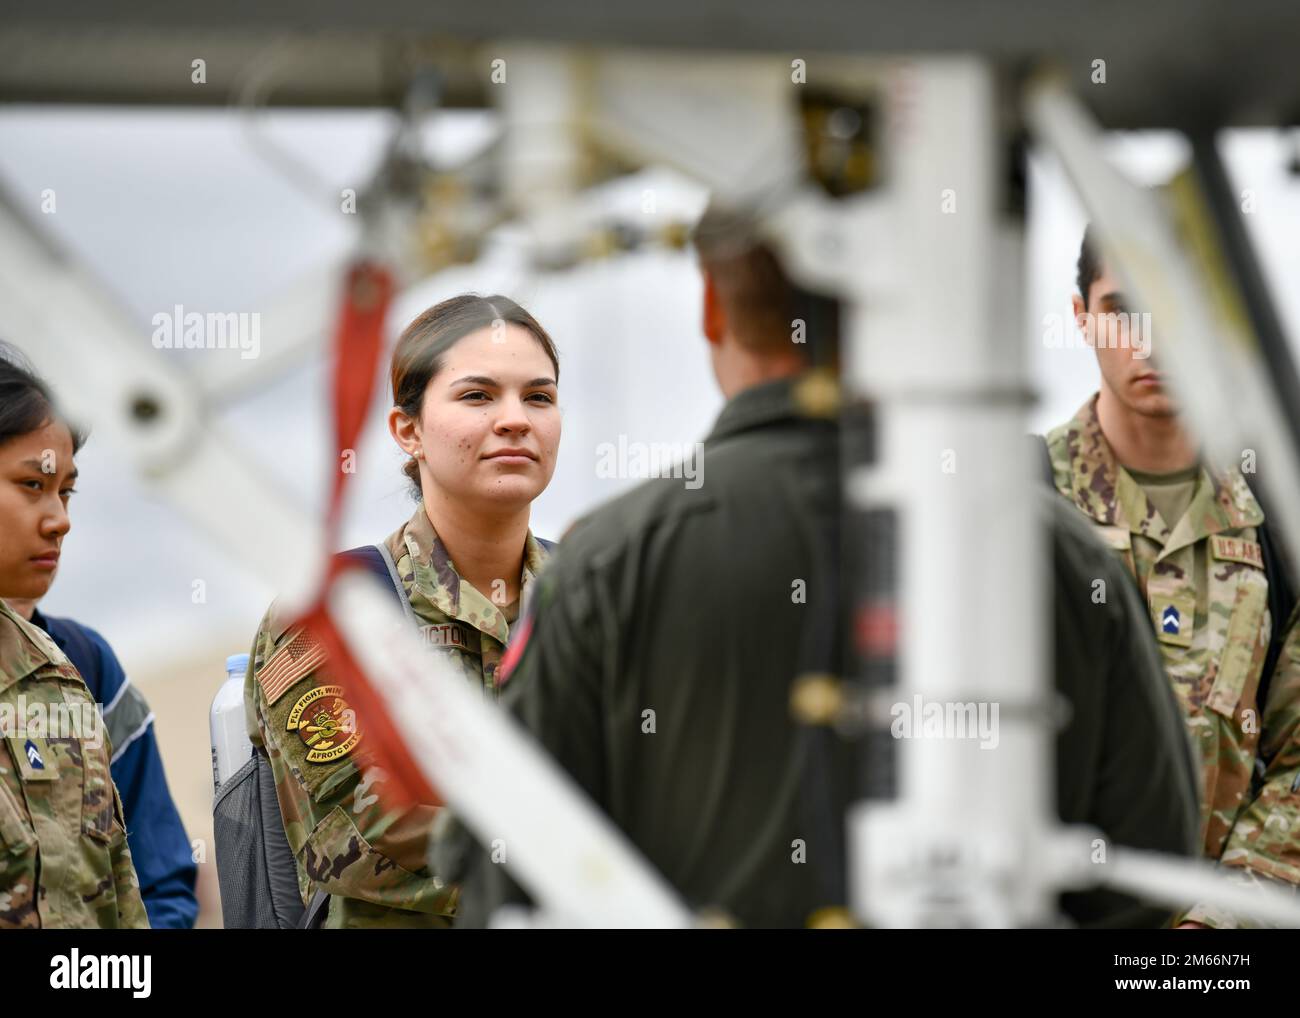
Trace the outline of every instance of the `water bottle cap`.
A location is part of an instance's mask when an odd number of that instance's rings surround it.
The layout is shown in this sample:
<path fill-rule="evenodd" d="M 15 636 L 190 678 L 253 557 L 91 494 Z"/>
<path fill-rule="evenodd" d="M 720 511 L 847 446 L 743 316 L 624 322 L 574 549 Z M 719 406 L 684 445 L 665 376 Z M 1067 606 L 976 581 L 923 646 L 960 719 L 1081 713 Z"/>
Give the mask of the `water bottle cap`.
<path fill-rule="evenodd" d="M 226 669 L 227 673 L 246 673 L 249 661 L 249 655 L 245 653 L 229 655 L 226 660 Z"/>

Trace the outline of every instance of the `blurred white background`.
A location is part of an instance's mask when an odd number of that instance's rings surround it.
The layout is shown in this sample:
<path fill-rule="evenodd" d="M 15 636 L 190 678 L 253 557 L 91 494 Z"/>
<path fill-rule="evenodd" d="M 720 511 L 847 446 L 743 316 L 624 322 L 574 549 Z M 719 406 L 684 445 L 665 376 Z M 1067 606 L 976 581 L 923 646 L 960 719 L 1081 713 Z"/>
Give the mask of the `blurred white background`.
<path fill-rule="evenodd" d="M 328 193 L 318 202 L 294 187 L 248 149 L 234 116 L 223 112 L 158 113 L 34 110 L 0 114 L 0 178 L 16 201 L 36 213 L 43 189 L 54 189 L 58 210 L 35 221 L 97 274 L 138 323 L 141 349 L 200 373 L 212 358 L 240 359 L 239 350 L 153 350 L 152 316 L 182 304 L 187 311 L 266 312 L 282 290 L 317 265 L 345 257 L 355 243 L 355 216 L 345 216 Z M 698 330 L 699 280 L 691 257 L 657 248 L 544 276 L 524 272 L 509 244 L 497 244 L 477 265 L 445 271 L 403 294 L 389 319 L 390 342 L 420 310 L 458 292 L 505 293 L 529 308 L 552 334 L 561 353 L 562 452 L 552 485 L 534 507 L 533 530 L 556 540 L 577 515 L 635 481 L 596 477 L 596 446 L 625 434 L 630 441 L 694 442 L 704 435 L 722 403 L 709 373 L 706 345 Z M 246 647 L 273 592 L 255 581 L 142 486 L 106 442 L 92 437 L 77 460 L 81 472 L 62 569 L 44 607 L 88 622 L 103 630 L 128 665 L 148 666 L 224 640 L 234 652 Z M 274 484 L 291 492 L 306 510 L 320 506 L 333 468 L 323 355 L 218 413 L 218 425 L 229 429 Z M 267 116 L 271 132 L 338 190 L 364 187 L 389 136 L 392 120 L 384 113 L 279 113 Z M 345 537 L 350 545 L 381 540 L 413 512 L 400 456 L 382 421 L 388 406 L 386 376 L 358 454 Z M 699 189 L 668 173 L 649 171 L 606 187 L 591 200 L 607 211 L 635 212 L 646 189 L 654 189 L 657 215 L 693 220 L 706 198 Z M 471 150 L 485 140 L 486 114 L 446 114 L 428 133 L 444 159 Z M 191 602 L 195 579 L 205 580 L 206 603 Z M 282 338 L 262 332 L 264 356 Z M 22 349 L 29 341 L 22 336 L 2 336 Z M 322 291 L 319 299 L 332 307 L 336 294 Z"/>
<path fill-rule="evenodd" d="M 355 218 L 340 214 L 336 201 L 308 196 L 250 151 L 234 113 L 15 108 L 0 113 L 0 181 L 52 236 L 92 269 L 138 323 L 141 348 L 201 372 L 208 357 L 238 358 L 238 351 L 153 351 L 151 317 L 178 304 L 195 311 L 266 311 L 284 288 L 318 265 L 346 255 L 355 241 Z M 479 264 L 442 273 L 404 294 L 390 320 L 392 338 L 417 311 L 457 291 L 504 292 L 531 309 L 554 336 L 561 352 L 565 438 L 555 480 L 534 508 L 534 531 L 556 539 L 576 516 L 635 481 L 597 478 L 596 446 L 624 434 L 631 440 L 690 443 L 702 438 L 720 407 L 698 325 L 699 284 L 691 254 L 651 249 L 545 276 L 524 272 L 507 245 L 496 245 Z M 82 475 L 63 567 L 45 607 L 101 627 L 128 664 L 146 666 L 219 642 L 242 649 L 273 592 L 256 583 L 142 487 L 105 441 L 92 439 L 78 459 Z M 1025 334 L 1042 398 L 1027 425 L 1039 432 L 1068 417 L 1096 386 L 1095 358 L 1088 349 L 1047 349 L 1041 339 L 1046 315 L 1060 315 L 1067 323 L 1083 215 L 1053 161 L 1038 156 L 1032 161 Z M 267 388 L 232 404 L 219 415 L 264 470 L 308 507 L 318 505 L 332 465 L 323 397 L 323 360 L 318 356 Z M 1293 233 L 1300 224 L 1300 187 L 1287 168 L 1292 152 L 1280 132 L 1254 131 L 1225 135 L 1225 154 L 1238 189 L 1253 189 L 1257 212 L 1247 217 L 1290 335 L 1300 332 L 1300 262 Z M 270 133 L 337 189 L 364 186 L 389 136 L 393 119 L 384 112 L 274 112 L 265 117 Z M 381 423 L 387 394 L 377 402 L 359 461 L 346 536 L 351 544 L 380 540 L 412 512 L 397 454 Z M 654 169 L 603 189 L 592 204 L 634 213 L 644 191 L 654 189 L 659 215 L 691 218 L 706 198 L 690 181 Z M 1114 158 L 1139 181 L 1160 183 L 1181 164 L 1185 149 L 1172 134 L 1115 136 Z M 430 149 L 450 162 L 482 145 L 493 133 L 491 113 L 443 113 L 426 131 Z M 45 188 L 57 194 L 57 213 L 36 215 Z M 195 579 L 206 581 L 206 604 L 190 600 Z M 281 337 L 262 335 L 264 352 Z M 26 336 L 2 336 L 22 348 Z"/>

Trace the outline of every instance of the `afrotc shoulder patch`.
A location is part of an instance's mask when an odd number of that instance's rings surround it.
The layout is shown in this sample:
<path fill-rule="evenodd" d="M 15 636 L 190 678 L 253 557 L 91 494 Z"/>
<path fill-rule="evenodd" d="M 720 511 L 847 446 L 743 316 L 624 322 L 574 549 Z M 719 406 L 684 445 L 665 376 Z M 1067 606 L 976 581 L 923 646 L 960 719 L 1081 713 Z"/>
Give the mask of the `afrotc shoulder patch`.
<path fill-rule="evenodd" d="M 299 630 L 290 641 L 275 651 L 268 662 L 257 672 L 257 679 L 263 691 L 268 707 L 273 705 L 296 683 L 324 663 L 325 654 L 322 646 L 305 632 Z"/>
<path fill-rule="evenodd" d="M 361 740 L 361 734 L 357 729 L 355 715 L 343 697 L 341 685 L 318 686 L 305 694 L 295 703 L 287 717 L 286 731 L 296 731 L 308 749 L 305 760 L 311 763 L 329 763 L 342 758 L 352 751 Z"/>

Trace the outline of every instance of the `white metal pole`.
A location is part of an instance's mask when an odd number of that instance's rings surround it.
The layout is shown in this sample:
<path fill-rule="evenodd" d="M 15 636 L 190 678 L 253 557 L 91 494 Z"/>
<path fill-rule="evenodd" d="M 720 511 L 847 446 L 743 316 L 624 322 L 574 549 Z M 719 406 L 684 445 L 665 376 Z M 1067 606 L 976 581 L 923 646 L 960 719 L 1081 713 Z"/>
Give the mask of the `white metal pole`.
<path fill-rule="evenodd" d="M 1008 926 L 1047 921 L 1053 913 L 1052 895 L 1035 857 L 1049 820 L 1052 763 L 1042 703 L 1045 692 L 1041 522 L 1030 500 L 1025 435 L 1026 372 L 1019 304 L 1007 291 L 1020 276 L 1018 225 L 1000 220 L 1002 173 L 995 76 L 989 64 L 972 59 L 936 59 L 903 66 L 891 92 L 889 174 L 895 225 L 887 239 L 896 262 L 895 291 L 886 303 L 861 307 L 852 317 L 848 378 L 853 389 L 876 403 L 881 438 L 879 465 L 849 486 L 854 498 L 892 502 L 899 512 L 900 556 L 901 677 L 894 717 L 898 746 L 899 799 L 892 805 L 865 805 L 852 819 L 862 877 L 854 881 L 857 909 L 875 924 Z"/>

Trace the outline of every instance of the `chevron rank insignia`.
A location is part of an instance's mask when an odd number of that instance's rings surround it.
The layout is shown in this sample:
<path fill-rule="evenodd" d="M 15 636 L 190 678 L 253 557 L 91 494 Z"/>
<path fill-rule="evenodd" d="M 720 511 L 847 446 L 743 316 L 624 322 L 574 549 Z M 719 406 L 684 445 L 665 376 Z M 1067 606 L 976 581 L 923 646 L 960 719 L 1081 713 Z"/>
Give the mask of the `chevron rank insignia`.
<path fill-rule="evenodd" d="M 43 781 L 54 781 L 58 779 L 59 771 L 57 758 L 51 751 L 46 739 L 28 735 L 19 735 L 8 738 L 11 755 L 24 782 Z"/>
<path fill-rule="evenodd" d="M 1161 596 L 1153 593 L 1150 597 L 1150 609 L 1158 642 L 1190 648 L 1193 640 L 1195 605 L 1194 598 L 1186 595 Z"/>

